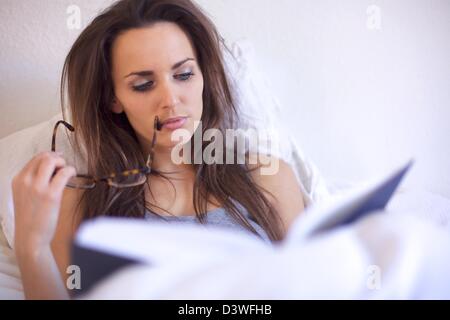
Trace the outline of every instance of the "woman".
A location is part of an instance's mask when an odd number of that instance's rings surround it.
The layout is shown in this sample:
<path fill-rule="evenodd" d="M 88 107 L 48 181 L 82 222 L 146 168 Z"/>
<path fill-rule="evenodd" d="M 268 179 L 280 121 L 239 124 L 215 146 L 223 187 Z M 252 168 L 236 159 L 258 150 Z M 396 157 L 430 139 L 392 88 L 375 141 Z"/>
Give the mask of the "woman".
<path fill-rule="evenodd" d="M 69 298 L 65 285 L 66 269 L 69 264 L 69 245 L 81 221 L 104 215 L 150 219 L 174 217 L 206 224 L 224 224 L 275 241 L 281 240 L 291 223 L 304 208 L 301 191 L 291 169 L 281 160 L 277 172 L 272 175 L 261 175 L 262 158 L 247 154 L 246 164 L 197 163 L 193 161 L 179 164 L 173 160 L 172 152 L 178 142 L 171 141 L 175 129 L 184 129 L 192 138 L 197 130 L 216 129 L 225 134 L 225 130 L 235 127 L 237 116 L 233 94 L 226 76 L 220 46 L 221 40 L 214 26 L 198 7 L 188 0 L 123 0 L 116 3 L 102 13 L 82 32 L 66 58 L 61 85 L 62 106 L 71 116 L 75 151 L 86 154 L 88 174 L 97 177 L 145 166 L 147 155 L 152 155 L 151 174 L 141 182 L 127 188 L 99 182 L 91 189 L 66 188 L 77 174 L 73 167 L 67 166 L 62 155 L 54 153 L 42 153 L 33 158 L 13 180 L 13 191 L 16 221 L 15 243 L 17 258 L 23 281 L 26 298 Z M 67 85 L 68 103 L 66 108 L 64 96 Z M 155 119 L 159 119 L 157 130 L 153 126 Z"/>

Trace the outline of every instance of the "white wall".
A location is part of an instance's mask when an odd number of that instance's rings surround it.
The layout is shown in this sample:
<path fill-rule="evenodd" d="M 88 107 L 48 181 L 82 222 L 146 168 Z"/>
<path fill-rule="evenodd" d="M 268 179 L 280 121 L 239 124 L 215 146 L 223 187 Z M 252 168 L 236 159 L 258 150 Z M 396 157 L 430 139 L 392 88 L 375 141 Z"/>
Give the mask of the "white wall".
<path fill-rule="evenodd" d="M 416 157 L 416 166 L 407 179 L 406 186 L 421 188 L 450 197 L 450 23 L 450 0 L 345 0 L 341 1 L 325 0 L 306 1 L 290 0 L 196 0 L 213 18 L 224 37 L 231 41 L 245 38 L 253 42 L 258 56 L 258 63 L 271 82 L 274 91 L 282 103 L 284 120 L 306 153 L 317 165 L 329 180 L 344 181 L 359 181 L 379 175 L 409 157 Z M 66 8 L 73 3 L 80 7 L 84 26 L 98 10 L 111 1 L 65 0 L 0 0 L 0 107 L 3 115 L 0 120 L 0 137 L 39 122 L 58 112 L 58 83 L 64 56 L 80 30 L 68 30 Z"/>

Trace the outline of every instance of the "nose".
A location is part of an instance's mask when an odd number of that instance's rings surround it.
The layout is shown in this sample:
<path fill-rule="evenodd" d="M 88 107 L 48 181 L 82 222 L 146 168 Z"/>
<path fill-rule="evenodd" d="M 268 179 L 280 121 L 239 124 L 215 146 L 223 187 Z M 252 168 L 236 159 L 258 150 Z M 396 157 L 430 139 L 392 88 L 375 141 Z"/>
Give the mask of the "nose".
<path fill-rule="evenodd" d="M 162 109 L 167 109 L 174 108 L 179 104 L 179 100 L 178 95 L 176 91 L 175 85 L 167 81 L 163 82 L 165 83 L 161 83 L 160 88 L 160 105 Z"/>

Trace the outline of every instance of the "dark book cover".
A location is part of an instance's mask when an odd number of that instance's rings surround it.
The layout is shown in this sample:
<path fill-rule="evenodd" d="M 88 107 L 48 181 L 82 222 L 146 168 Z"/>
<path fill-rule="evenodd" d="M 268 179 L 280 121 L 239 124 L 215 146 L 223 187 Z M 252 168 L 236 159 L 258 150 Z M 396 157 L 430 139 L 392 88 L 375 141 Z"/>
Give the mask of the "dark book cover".
<path fill-rule="evenodd" d="M 87 293 L 98 283 L 110 276 L 114 273 L 126 267 L 139 263 L 141 262 L 126 257 L 115 255 L 81 246 L 75 242 L 72 244 L 71 257 L 72 265 L 76 265 L 80 268 L 81 276 L 81 288 L 72 291 L 73 296 L 76 297 Z"/>

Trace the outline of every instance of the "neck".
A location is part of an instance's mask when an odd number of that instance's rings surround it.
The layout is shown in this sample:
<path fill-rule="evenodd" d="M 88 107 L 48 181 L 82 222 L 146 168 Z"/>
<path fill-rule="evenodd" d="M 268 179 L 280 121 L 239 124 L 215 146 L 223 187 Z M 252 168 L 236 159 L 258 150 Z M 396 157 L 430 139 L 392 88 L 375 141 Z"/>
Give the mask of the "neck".
<path fill-rule="evenodd" d="M 176 172 L 176 177 L 180 174 L 184 174 L 193 172 L 193 166 L 189 164 L 175 164 L 172 160 L 171 154 L 172 150 L 170 149 L 163 149 L 155 148 L 154 154 L 154 158 L 152 164 L 152 168 L 161 172 Z"/>
<path fill-rule="evenodd" d="M 166 173 L 167 178 L 172 179 L 190 180 L 195 179 L 195 173 L 193 165 L 189 164 L 175 164 L 172 160 L 171 153 L 173 148 L 159 146 L 155 146 L 153 152 L 152 169 L 162 173 Z M 147 156 L 150 152 L 151 141 L 146 141 L 146 139 L 138 136 L 143 153 Z"/>
<path fill-rule="evenodd" d="M 171 153 L 173 149 L 169 148 L 155 147 L 153 155 L 152 169 L 165 174 L 170 179 L 184 180 L 189 179 L 189 180 L 193 179 L 195 174 L 194 167 L 190 164 L 175 164 L 172 160 Z M 144 154 L 149 154 L 150 150 L 143 148 Z"/>

